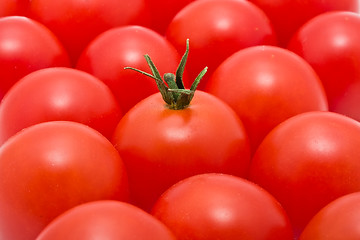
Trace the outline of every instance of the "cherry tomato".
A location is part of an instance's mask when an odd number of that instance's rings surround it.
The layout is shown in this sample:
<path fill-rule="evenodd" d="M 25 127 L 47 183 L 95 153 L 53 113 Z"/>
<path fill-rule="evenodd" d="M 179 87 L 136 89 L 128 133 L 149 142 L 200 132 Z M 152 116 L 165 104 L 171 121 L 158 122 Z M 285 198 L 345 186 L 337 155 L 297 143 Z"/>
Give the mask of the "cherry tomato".
<path fill-rule="evenodd" d="M 308 22 L 302 27 L 292 39 L 288 48 L 304 58 L 315 70 L 322 81 L 328 97 L 329 106 L 329 110 L 349 116 L 360 121 L 360 110 L 357 105 L 360 101 L 360 44 L 360 34 L 359 30 L 360 26 L 360 15 L 349 12 L 333 12 L 319 15 Z"/>
<path fill-rule="evenodd" d="M 77 68 L 85 71 L 97 77 L 108 85 L 113 92 L 124 114 L 139 101 L 158 91 L 155 81 L 147 77 L 132 71 L 124 70 L 124 67 L 133 67 L 141 69 L 148 68 L 143 56 L 148 53 L 157 64 L 160 73 L 173 72 L 177 67 L 180 60 L 180 56 L 176 49 L 162 36 L 154 31 L 144 27 L 136 26 L 125 26 L 111 29 L 105 32 L 92 41 L 84 51 L 78 62 Z"/>
<path fill-rule="evenodd" d="M 345 10 L 346 11 L 358 12 L 359 6 L 359 1 L 357 0 L 318 0 L 278 0 L 274 1 L 262 0 L 248 0 L 255 4 L 265 12 L 270 19 L 273 25 L 278 38 L 279 45 L 285 48 L 291 38 L 301 26 L 314 17 L 325 12 Z"/>
<path fill-rule="evenodd" d="M 273 196 L 258 186 L 253 183 L 241 178 L 229 175 L 210 173 L 198 175 L 182 180 L 168 189 L 158 200 L 153 209 L 152 214 L 167 225 L 174 233 L 179 240 L 191 239 L 194 240 L 211 240 L 215 239 L 230 240 L 238 239 L 247 240 L 292 240 L 293 236 L 290 222 L 284 210 Z"/>
<path fill-rule="evenodd" d="M 25 129 L 12 137 L 0 147 L 0 235 L 2 239 L 34 239 L 46 225 L 61 213 L 79 204 L 95 200 L 110 199 L 128 201 L 128 185 L 126 172 L 122 160 L 113 145 L 101 134 L 89 127 L 80 123 L 65 121 L 54 121 L 34 125 Z"/>
<path fill-rule="evenodd" d="M 317 213 L 311 220 L 307 225 L 300 237 L 299 240 L 342 240 L 340 239 L 355 240 L 360 239 L 359 225 L 360 219 L 360 191 L 355 193 L 348 194 L 333 201 L 326 206 Z"/>
<path fill-rule="evenodd" d="M 189 4 L 180 11 L 176 15 L 170 23 L 167 30 L 166 35 L 167 39 L 177 48 L 179 52 L 184 52 L 186 39 L 190 39 L 191 47 L 191 52 L 188 62 L 187 67 L 190 79 L 194 79 L 197 75 L 205 66 L 209 67 L 208 74 L 202 80 L 198 89 L 203 89 L 208 78 L 219 64 L 233 53 L 244 48 L 256 45 L 269 44 L 269 45 L 276 44 L 275 36 L 270 22 L 265 13 L 256 6 L 248 1 L 228 0 L 203 0 L 201 1 L 195 1 Z"/>
<path fill-rule="evenodd" d="M 260 145 L 253 158 L 250 170 L 250 179 L 270 192 L 282 205 L 288 214 L 297 237 L 312 217 L 326 205 L 337 198 L 349 193 L 360 191 L 360 123 L 343 115 L 331 112 L 316 111 L 299 114 L 283 122 L 271 131 Z"/>
<path fill-rule="evenodd" d="M 173 233 L 162 223 L 153 216 L 134 206 L 124 202 L 116 201 L 106 201 L 96 201 L 79 205 L 63 213 L 48 225 L 35 240 L 50 240 L 79 239 L 83 240 L 102 239 L 111 239 L 142 240 L 146 239 L 167 240 L 175 240 Z"/>
<path fill-rule="evenodd" d="M 286 119 L 303 112 L 315 110 L 328 110 L 326 95 L 320 80 L 315 72 L 307 62 L 288 50 L 272 46 L 256 46 L 238 51 L 227 59 L 217 68 L 207 84 L 205 90 L 210 93 L 222 99 L 234 109 L 243 122 L 251 142 L 252 152 L 254 152 L 263 139 L 273 128 Z"/>
<path fill-rule="evenodd" d="M 30 5 L 29 16 L 37 20 L 42 23 L 55 33 L 65 46 L 71 58 L 74 65 L 81 53 L 91 40 L 101 33 L 111 28 L 124 25 L 145 23 L 147 21 L 145 0 L 94 0 L 90 1 L 76 0 L 64 0 L 60 1 L 48 0 L 31 0 Z"/>
<path fill-rule="evenodd" d="M 200 173 L 211 172 L 222 172 L 242 176 L 246 175 L 248 169 L 250 157 L 248 139 L 242 123 L 233 110 L 219 99 L 205 92 L 197 91 L 189 107 L 182 110 L 172 110 L 165 106 L 160 93 L 155 94 L 140 102 L 123 117 L 115 131 L 113 143 L 118 150 L 123 159 L 128 171 L 131 197 L 134 204 L 143 208 L 148 211 L 161 193 L 173 184 L 186 177 Z"/>
<path fill-rule="evenodd" d="M 12 87 L 4 97 L 0 107 L 0 145 L 17 132 L 26 127 L 42 122 L 56 120 L 64 120 L 75 121 L 86 124 L 97 130 L 105 136 L 110 139 L 116 126 L 122 115 L 120 109 L 116 100 L 109 88 L 100 80 L 89 74 L 76 69 L 57 67 L 43 69 L 32 72 L 21 79 Z"/>
<path fill-rule="evenodd" d="M 3 96 L 14 83 L 24 76 L 33 71 L 48 67 L 62 66 L 66 67 L 70 66 L 69 59 L 67 53 L 62 45 L 53 33 L 43 25 L 35 21 L 25 17 L 14 16 L 0 18 L 0 100 Z"/>

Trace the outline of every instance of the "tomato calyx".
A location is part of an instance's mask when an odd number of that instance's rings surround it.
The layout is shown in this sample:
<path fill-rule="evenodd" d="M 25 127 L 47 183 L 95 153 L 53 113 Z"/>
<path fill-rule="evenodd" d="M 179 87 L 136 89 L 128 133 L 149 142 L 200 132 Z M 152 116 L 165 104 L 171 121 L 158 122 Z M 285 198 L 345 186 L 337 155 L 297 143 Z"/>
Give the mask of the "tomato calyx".
<path fill-rule="evenodd" d="M 196 89 L 201 79 L 207 71 L 207 66 L 202 70 L 195 79 L 190 88 L 191 89 L 185 89 L 183 82 L 183 75 L 185 67 L 189 52 L 189 39 L 187 39 L 186 44 L 186 50 L 184 54 L 176 71 L 176 74 L 170 73 L 164 73 L 164 80 L 161 76 L 159 72 L 149 55 L 144 55 L 145 58 L 151 70 L 152 74 L 143 71 L 135 68 L 129 67 L 124 68 L 134 70 L 151 78 L 155 79 L 158 88 L 161 94 L 163 99 L 166 103 L 169 108 L 175 110 L 180 110 L 185 108 L 189 106 L 194 95 Z"/>

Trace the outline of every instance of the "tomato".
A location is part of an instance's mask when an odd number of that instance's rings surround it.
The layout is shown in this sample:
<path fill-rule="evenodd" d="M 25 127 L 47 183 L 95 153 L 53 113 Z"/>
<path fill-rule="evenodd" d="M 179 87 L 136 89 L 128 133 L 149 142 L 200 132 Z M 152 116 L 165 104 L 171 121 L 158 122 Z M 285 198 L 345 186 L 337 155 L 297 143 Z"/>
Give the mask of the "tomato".
<path fill-rule="evenodd" d="M 0 233 L 1 239 L 34 239 L 46 225 L 58 215 L 75 206 L 86 202 L 105 199 L 110 199 L 128 201 L 128 185 L 126 172 L 122 160 L 113 145 L 101 134 L 89 127 L 80 123 L 65 121 L 54 121 L 52 122 L 40 123 L 27 128 L 10 138 L 0 149 Z"/>
<path fill-rule="evenodd" d="M 176 14 L 183 8 L 195 0 L 177 0 L 173 1 L 163 0 L 146 0 L 147 7 L 147 11 L 149 11 L 150 18 L 149 23 L 144 25 L 164 35 L 166 32 L 166 30 L 169 24 Z"/>
<path fill-rule="evenodd" d="M 70 55 L 74 65 L 81 53 L 91 40 L 101 33 L 111 28 L 124 25 L 145 23 L 147 21 L 145 0 L 133 0 L 129 1 L 125 0 L 94 0 L 90 1 L 76 0 L 64 0 L 60 1 L 46 0 L 31 0 L 30 5 L 29 16 L 37 20 L 45 25 L 54 32 L 63 43 Z"/>
<path fill-rule="evenodd" d="M 326 110 L 328 109 L 326 96 L 320 80 L 309 64 L 298 56 L 288 50 L 273 46 L 257 46 L 244 49 L 235 53 L 223 62 L 215 71 L 209 80 L 205 88 L 206 91 L 222 99 L 234 109 L 243 122 L 251 142 L 252 152 L 254 152 L 265 136 L 277 125 L 288 118 L 303 112 L 315 110 Z"/>
<path fill-rule="evenodd" d="M 0 18 L 0 100 L 3 96 L 14 83 L 24 76 L 33 71 L 47 67 L 62 66 L 66 67 L 70 66 L 68 55 L 64 48 L 54 34 L 47 28 L 43 25 L 35 21 L 25 17 L 15 16 L 11 16 Z"/>
<path fill-rule="evenodd" d="M 152 94 L 158 91 L 154 80 L 132 71 L 124 70 L 124 68 L 129 66 L 141 69 L 149 68 L 143 58 L 144 54 L 149 54 L 157 63 L 160 73 L 172 72 L 177 66 L 180 56 L 176 49 L 162 36 L 154 31 L 144 27 L 136 26 L 127 26 L 114 28 L 105 32 L 92 41 L 84 51 L 76 67 L 97 77 L 108 85 L 116 97 L 123 112 L 125 113 L 139 101 Z"/>
<path fill-rule="evenodd" d="M 141 240 L 146 239 L 169 240 L 175 240 L 173 233 L 162 223 L 151 215 L 136 207 L 127 203 L 118 201 L 105 201 L 103 200 L 82 204 L 71 209 L 62 214 L 49 224 L 35 240 L 53 240 L 76 239 L 88 240 L 95 239 L 112 239 Z"/>
<path fill-rule="evenodd" d="M 343 115 L 331 112 L 314 111 L 297 115 L 285 121 L 272 130 L 265 138 L 257 150 L 252 160 L 249 179 L 260 185 L 272 194 L 282 205 L 288 214 L 297 235 L 301 232 L 312 217 L 326 205 L 337 198 L 349 193 L 360 191 L 360 123 Z"/>
<path fill-rule="evenodd" d="M 347 11 L 358 12 L 359 6 L 359 1 L 357 0 L 318 0 L 278 0 L 274 1 L 262 0 L 248 0 L 255 4 L 265 12 L 273 24 L 280 46 L 286 47 L 291 38 L 301 26 L 314 17 L 325 12 L 336 11 Z"/>
<path fill-rule="evenodd" d="M 200 1 L 195 1 L 189 4 L 180 11 L 176 15 L 170 23 L 167 30 L 166 35 L 167 39 L 182 53 L 185 48 L 185 39 L 191 39 L 191 54 L 188 61 L 188 71 L 190 79 L 194 79 L 197 75 L 205 66 L 209 67 L 207 77 L 203 78 L 199 86 L 200 91 L 204 87 L 207 80 L 218 65 L 229 56 L 233 53 L 241 49 L 255 45 L 270 44 L 276 44 L 274 32 L 270 22 L 264 12 L 253 4 L 247 1 L 229 0 L 204 0 Z"/>
<path fill-rule="evenodd" d="M 355 192 L 357 193 L 352 193 L 339 198 L 333 201 L 326 206 L 314 216 L 308 224 L 302 233 L 299 239 L 302 240 L 341 240 L 339 239 L 355 240 L 360 238 L 359 226 L 360 218 L 360 192 Z"/>
<path fill-rule="evenodd" d="M 176 84 L 174 75 L 170 80 L 165 76 L 163 80 L 150 57 L 146 55 L 147 61 L 159 87 L 160 93 L 156 93 L 142 100 L 126 113 L 116 128 L 112 142 L 119 152 L 127 168 L 129 179 L 130 196 L 133 204 L 146 210 L 150 210 L 157 198 L 169 187 L 182 179 L 196 174 L 210 172 L 220 172 L 243 176 L 247 174 L 250 158 L 250 151 L 248 138 L 242 123 L 233 110 L 221 100 L 208 93 L 201 91 L 195 91 L 202 76 L 207 72 L 205 68 L 195 80 L 190 89 L 184 89 L 179 72 L 183 71 L 189 50 L 189 41 L 187 41 L 187 49 L 176 72 Z"/>
<path fill-rule="evenodd" d="M 105 136 L 110 139 L 116 126 L 122 115 L 117 102 L 111 91 L 103 82 L 91 75 L 82 71 L 70 68 L 55 67 L 34 71 L 18 81 L 7 93 L 4 97 L 0 107 L 0 142 L 1 144 L 14 134 L 24 128 L 42 122 L 56 120 L 63 120 L 76 121 L 88 125 L 97 130 Z"/>
<path fill-rule="evenodd" d="M 360 121 L 360 111 L 358 107 L 360 100 L 360 48 L 359 44 L 360 40 L 360 35 L 359 31 L 360 25 L 360 15 L 348 12 L 333 12 L 320 15 L 311 20 L 300 29 L 291 41 L 288 48 L 302 57 L 312 65 L 322 81 L 328 97 L 329 106 L 329 110 L 349 116 Z"/>
<path fill-rule="evenodd" d="M 244 179 L 230 175 L 210 173 L 190 177 L 179 182 L 168 189 L 158 200 L 153 209 L 152 214 L 167 225 L 175 234 L 178 240 L 183 240 L 187 239 L 198 240 L 226 239 L 231 240 L 235 239 L 250 240 L 278 240 L 293 239 L 293 236 L 290 222 L 284 210 L 273 196 L 258 186 Z"/>

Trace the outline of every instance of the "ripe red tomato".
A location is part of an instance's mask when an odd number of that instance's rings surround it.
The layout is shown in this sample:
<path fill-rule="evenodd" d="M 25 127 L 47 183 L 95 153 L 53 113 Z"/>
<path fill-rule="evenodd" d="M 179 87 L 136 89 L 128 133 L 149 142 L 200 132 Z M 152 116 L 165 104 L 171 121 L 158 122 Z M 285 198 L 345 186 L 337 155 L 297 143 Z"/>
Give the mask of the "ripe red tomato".
<path fill-rule="evenodd" d="M 65 46 L 74 64 L 75 64 L 81 53 L 91 40 L 101 33 L 111 28 L 119 26 L 144 23 L 147 21 L 145 0 L 94 0 L 90 1 L 76 0 L 64 0 L 60 1 L 48 0 L 31 0 L 30 5 L 29 16 L 37 20 L 42 23 L 55 33 Z"/>
<path fill-rule="evenodd" d="M 87 73 L 76 69 L 57 67 L 43 69 L 32 72 L 21 79 L 10 89 L 4 97 L 0 106 L 0 145 L 4 142 L 12 135 L 24 128 L 42 122 L 56 120 L 64 120 L 80 122 L 89 126 L 97 130 L 105 136 L 110 139 L 116 126 L 122 115 L 117 102 L 111 91 L 102 81 Z"/>
<path fill-rule="evenodd" d="M 275 36 L 270 22 L 264 12 L 256 6 L 248 1 L 228 0 L 204 0 L 192 2 L 182 9 L 173 19 L 170 23 L 166 33 L 167 39 L 182 53 L 185 49 L 186 38 L 191 40 L 191 54 L 188 61 L 187 67 L 190 79 L 194 79 L 197 75 L 205 66 L 209 67 L 207 77 L 203 78 L 198 89 L 203 89 L 207 80 L 218 65 L 230 55 L 239 50 L 250 46 L 266 44 L 276 44 Z"/>
<path fill-rule="evenodd" d="M 252 149 L 253 153 L 269 131 L 286 119 L 303 112 L 315 110 L 326 110 L 328 109 L 326 96 L 320 80 L 308 63 L 288 50 L 272 46 L 256 46 L 239 51 L 228 58 L 217 68 L 207 84 L 205 90 L 210 93 L 222 99 L 234 109 L 243 122 L 251 142 Z"/>
<path fill-rule="evenodd" d="M 180 55 L 172 45 L 162 36 L 154 31 L 144 27 L 136 26 L 125 26 L 111 29 L 105 32 L 92 41 L 84 51 L 78 62 L 77 68 L 88 72 L 97 77 L 108 85 L 113 92 L 119 103 L 124 114 L 139 101 L 152 94 L 158 91 L 154 80 L 133 71 L 124 70 L 124 67 L 134 67 L 140 69 L 147 69 L 148 67 L 143 56 L 148 53 L 157 64 L 161 74 L 168 72 L 173 72 L 180 60 Z"/>
<path fill-rule="evenodd" d="M 178 181 L 186 177 L 200 173 L 211 172 L 222 172 L 242 176 L 247 174 L 250 157 L 248 139 L 244 128 L 240 120 L 232 109 L 220 100 L 205 92 L 197 91 L 189 107 L 182 110 L 173 110 L 165 106 L 160 93 L 152 95 L 139 103 L 123 117 L 115 131 L 113 143 L 118 150 L 123 159 L 128 171 L 131 197 L 134 204 L 143 208 L 149 210 L 162 192 Z"/>
<path fill-rule="evenodd" d="M 329 106 L 329 110 L 349 116 L 360 121 L 360 110 L 358 106 L 360 99 L 360 37 L 360 15 L 349 12 L 334 12 L 322 14 L 316 17 L 305 24 L 292 39 L 288 48 L 301 56 L 310 63 L 317 73 L 322 81 L 328 97 Z"/>
<path fill-rule="evenodd" d="M 14 136 L 0 147 L 0 232 L 1 239 L 34 239 L 47 224 L 57 216 L 67 210 L 81 203 L 103 199 L 128 200 L 128 185 L 126 172 L 122 160 L 113 145 L 102 135 L 88 126 L 76 122 L 58 121 L 36 124 L 25 129 Z"/>
<path fill-rule="evenodd" d="M 282 205 L 288 214 L 297 235 L 301 233 L 305 226 L 316 213 L 327 204 L 339 197 L 352 192 L 360 191 L 360 123 L 350 118 L 340 114 L 329 112 L 320 112 L 316 111 L 297 115 L 283 122 L 271 131 L 260 145 L 253 158 L 250 171 L 250 179 L 270 192 Z"/>
<path fill-rule="evenodd" d="M 359 6 L 359 1 L 357 0 L 309 0 L 278 0 L 274 1 L 264 0 L 248 0 L 255 4 L 265 12 L 270 19 L 273 25 L 279 41 L 279 45 L 285 48 L 291 38 L 301 26 L 314 17 L 325 12 L 345 10 L 346 11 L 358 12 Z"/>
<path fill-rule="evenodd" d="M 33 71 L 48 67 L 63 66 L 67 67 L 70 66 L 69 59 L 66 51 L 53 33 L 43 25 L 35 21 L 25 17 L 15 16 L 6 17 L 0 18 L 0 100 L 3 96 L 14 83 L 24 76 Z"/>
<path fill-rule="evenodd" d="M 218 174 L 201 174 L 185 179 L 172 186 L 159 198 L 152 211 L 153 215 L 168 226 L 174 233 L 179 240 L 191 239 L 194 240 L 210 240 L 214 239 L 231 240 L 237 239 L 248 240 L 289 240 L 293 239 L 293 235 L 290 222 L 284 210 L 273 196 L 258 186 L 244 179 L 230 175 Z"/>
<path fill-rule="evenodd" d="M 355 192 L 357 193 L 348 194 L 333 201 L 326 206 L 313 217 L 304 230 L 300 236 L 299 240 L 341 240 L 339 239 L 355 240 L 360 239 L 359 223 L 360 221 L 360 192 Z"/>
<path fill-rule="evenodd" d="M 49 240 L 80 239 L 84 240 L 97 239 L 112 239 L 141 240 L 147 239 L 166 240 L 175 240 L 173 233 L 161 222 L 151 215 L 136 207 L 127 203 L 118 201 L 96 201 L 88 203 L 82 204 L 71 209 L 62 214 L 49 224 L 35 240 Z"/>

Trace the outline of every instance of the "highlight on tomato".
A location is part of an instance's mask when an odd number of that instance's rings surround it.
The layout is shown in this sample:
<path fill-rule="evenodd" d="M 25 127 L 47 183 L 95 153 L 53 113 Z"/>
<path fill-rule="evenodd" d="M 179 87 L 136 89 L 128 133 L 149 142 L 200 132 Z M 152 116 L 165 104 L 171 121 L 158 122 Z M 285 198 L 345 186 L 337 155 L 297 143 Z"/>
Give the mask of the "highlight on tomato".
<path fill-rule="evenodd" d="M 125 167 L 119 154 L 110 141 L 97 131 L 83 124 L 69 121 L 52 121 L 33 125 L 23 130 L 12 137 L 1 146 L 0 151 L 0 233 L 2 239 L 11 239 L 24 240 L 33 239 L 56 217 L 65 211 L 80 204 L 92 201 L 108 199 L 123 201 L 128 201 L 128 181 Z"/>
<path fill-rule="evenodd" d="M 157 199 L 167 188 L 182 179 L 196 174 L 210 172 L 222 172 L 244 177 L 247 173 L 250 162 L 250 149 L 247 134 L 241 121 L 233 110 L 221 100 L 210 94 L 202 91 L 195 91 L 200 80 L 206 71 L 206 67 L 196 78 L 190 89 L 185 89 L 182 78 L 189 49 L 189 41 L 187 41 L 187 49 L 177 69 L 176 74 L 168 73 L 162 78 L 155 65 L 148 55 L 145 56 L 151 70 L 152 74 L 137 70 L 149 77 L 158 84 L 160 93 L 156 93 L 144 99 L 127 112 L 120 121 L 115 131 L 112 142 L 119 152 L 126 166 L 129 178 L 130 195 L 132 203 L 146 210 L 150 210 Z"/>

